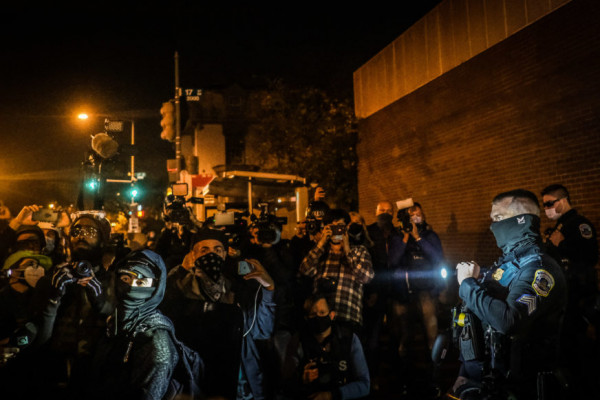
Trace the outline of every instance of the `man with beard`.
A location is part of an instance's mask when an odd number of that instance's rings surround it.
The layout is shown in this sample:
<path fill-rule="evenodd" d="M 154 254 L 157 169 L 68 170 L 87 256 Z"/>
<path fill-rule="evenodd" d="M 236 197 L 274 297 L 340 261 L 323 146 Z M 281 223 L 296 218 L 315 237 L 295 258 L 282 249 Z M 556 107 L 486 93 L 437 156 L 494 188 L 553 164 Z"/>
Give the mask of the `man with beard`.
<path fill-rule="evenodd" d="M 351 246 L 347 230 L 347 226 L 351 221 L 349 213 L 342 209 L 332 209 L 327 211 L 323 219 L 324 226 L 319 241 L 307 255 L 300 266 L 299 272 L 303 275 L 312 278 L 314 283 L 314 292 L 319 292 L 329 296 L 338 317 L 338 323 L 344 325 L 352 331 L 358 334 L 362 326 L 363 285 L 369 282 L 374 277 L 370 254 L 364 245 Z"/>
<path fill-rule="evenodd" d="M 273 333 L 275 314 L 275 304 L 273 300 L 275 285 L 273 280 L 262 265 L 255 259 L 244 260 L 246 264 L 238 264 L 227 257 L 227 241 L 223 231 L 205 228 L 194 235 L 192 249 L 185 257 L 182 264 L 172 269 L 169 273 L 165 299 L 160 309 L 174 322 L 178 338 L 200 354 L 205 364 L 205 374 L 202 386 L 203 393 L 208 397 L 222 397 L 228 399 L 262 399 L 270 397 L 265 392 L 263 370 L 256 341 L 269 339 Z"/>
<path fill-rule="evenodd" d="M 69 387 L 67 394 L 73 394 L 80 391 L 79 385 L 85 381 L 82 377 L 89 372 L 89 365 L 94 347 L 104 330 L 106 317 L 113 312 L 115 303 L 112 290 L 114 277 L 111 268 L 114 256 L 108 249 L 111 228 L 108 219 L 93 213 L 82 213 L 71 224 L 68 235 L 71 258 L 69 262 L 56 266 L 52 275 L 40 282 L 48 292 L 49 302 L 44 314 L 43 324 L 39 333 L 41 342 L 49 339 L 51 371 L 55 376 L 57 387 Z"/>
<path fill-rule="evenodd" d="M 496 263 L 498 267 L 479 280 L 480 268 L 475 262 L 461 262 L 456 266 L 459 289 L 459 295 L 472 318 L 464 319 L 471 322 L 467 326 L 480 321 L 485 338 L 469 336 L 468 329 L 461 334 L 461 358 L 463 363 L 453 390 L 455 395 L 471 393 L 468 398 L 487 398 L 490 394 L 494 398 L 511 398 L 515 395 L 517 399 L 558 398 L 559 391 L 546 386 L 558 363 L 560 329 L 567 302 L 567 286 L 565 276 L 556 261 L 541 251 L 539 207 L 537 197 L 529 191 L 518 189 L 499 194 L 493 199 L 490 216 L 492 220 L 490 228 L 503 255 Z M 478 340 L 484 343 L 485 349 L 478 358 L 471 344 Z"/>

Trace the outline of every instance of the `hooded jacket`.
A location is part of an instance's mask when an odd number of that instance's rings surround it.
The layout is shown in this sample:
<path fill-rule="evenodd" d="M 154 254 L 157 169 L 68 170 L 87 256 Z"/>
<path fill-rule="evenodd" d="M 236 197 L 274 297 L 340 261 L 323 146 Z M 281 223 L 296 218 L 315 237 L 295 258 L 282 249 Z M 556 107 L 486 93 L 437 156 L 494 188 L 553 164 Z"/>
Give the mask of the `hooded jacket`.
<path fill-rule="evenodd" d="M 157 254 L 149 250 L 131 252 L 118 265 L 116 271 L 117 276 L 116 289 L 118 301 L 115 313 L 109 320 L 106 337 L 100 342 L 94 359 L 92 375 L 95 379 L 95 384 L 90 386 L 91 392 L 87 394 L 91 398 L 163 399 L 168 393 L 171 378 L 179 358 L 177 348 L 172 337 L 174 330 L 172 322 L 157 309 L 163 298 L 166 286 L 167 271 L 162 258 Z M 127 293 L 118 287 L 122 282 L 119 278 L 124 271 L 132 271 L 152 275 L 155 283 L 151 288 L 131 288 L 131 292 Z M 134 299 L 137 289 L 147 289 L 148 298 Z"/>

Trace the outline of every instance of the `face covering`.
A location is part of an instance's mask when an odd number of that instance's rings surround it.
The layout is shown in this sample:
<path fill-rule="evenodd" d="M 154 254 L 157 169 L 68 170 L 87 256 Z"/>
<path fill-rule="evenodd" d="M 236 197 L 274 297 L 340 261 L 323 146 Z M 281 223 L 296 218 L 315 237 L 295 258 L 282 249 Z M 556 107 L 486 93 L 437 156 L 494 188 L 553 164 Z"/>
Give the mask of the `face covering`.
<path fill-rule="evenodd" d="M 46 241 L 45 252 L 47 254 L 49 254 L 53 252 L 55 248 L 55 240 L 54 238 L 46 237 Z"/>
<path fill-rule="evenodd" d="M 26 267 L 24 273 L 24 278 L 26 282 L 30 287 L 35 288 L 36 285 L 40 278 L 44 276 L 45 272 L 43 267 L 42 269 L 41 265 L 36 267 Z"/>
<path fill-rule="evenodd" d="M 414 215 L 416 216 L 411 216 L 410 221 L 416 225 L 418 225 L 422 223 L 423 222 L 423 218 L 420 216 L 418 216 Z"/>
<path fill-rule="evenodd" d="M 354 244 L 359 244 L 363 242 L 363 236 L 364 232 L 362 224 L 356 223 L 351 223 L 348 228 L 348 235 L 351 243 Z"/>
<path fill-rule="evenodd" d="M 509 218 L 504 220 L 492 223 L 490 228 L 496 240 L 498 247 L 506 254 L 515 250 L 522 245 L 534 243 L 539 237 L 539 232 L 540 220 L 536 215 L 530 214 L 524 214 Z"/>
<path fill-rule="evenodd" d="M 377 216 L 377 222 L 378 226 L 382 229 L 390 229 L 392 228 L 392 224 L 393 216 L 387 213 L 382 213 Z"/>
<path fill-rule="evenodd" d="M 324 332 L 330 327 L 332 322 L 332 321 L 328 314 L 327 316 L 320 316 L 312 317 L 307 319 L 307 325 L 310 332 L 314 334 L 319 334 Z"/>
<path fill-rule="evenodd" d="M 203 271 L 212 281 L 217 282 L 221 275 L 222 266 L 224 261 L 221 257 L 216 254 L 211 252 L 200 257 L 195 261 L 195 266 Z"/>
<path fill-rule="evenodd" d="M 556 220 L 559 219 L 562 214 L 556 212 L 555 208 L 547 208 L 549 209 L 545 209 L 545 213 L 548 218 L 552 220 Z"/>

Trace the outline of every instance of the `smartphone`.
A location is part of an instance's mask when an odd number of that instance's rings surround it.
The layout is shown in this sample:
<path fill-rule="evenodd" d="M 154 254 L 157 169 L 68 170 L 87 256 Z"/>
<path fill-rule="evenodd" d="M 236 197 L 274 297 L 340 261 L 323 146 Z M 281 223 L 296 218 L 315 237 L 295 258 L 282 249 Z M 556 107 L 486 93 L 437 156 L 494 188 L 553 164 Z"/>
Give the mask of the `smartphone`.
<path fill-rule="evenodd" d="M 249 262 L 245 261 L 239 261 L 238 264 L 238 275 L 243 276 L 253 271 L 254 269 L 254 267 Z"/>
<path fill-rule="evenodd" d="M 32 213 L 32 220 L 34 221 L 54 223 L 58 222 L 60 214 L 60 212 L 52 209 L 47 208 L 43 208 L 38 211 Z"/>

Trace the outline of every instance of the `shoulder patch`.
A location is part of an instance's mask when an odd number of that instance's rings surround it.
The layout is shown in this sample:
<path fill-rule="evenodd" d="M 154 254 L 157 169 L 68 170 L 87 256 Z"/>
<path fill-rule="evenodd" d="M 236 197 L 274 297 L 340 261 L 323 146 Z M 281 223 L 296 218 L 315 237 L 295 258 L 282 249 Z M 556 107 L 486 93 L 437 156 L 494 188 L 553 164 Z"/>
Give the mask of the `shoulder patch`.
<path fill-rule="evenodd" d="M 537 297 L 529 294 L 525 294 L 521 296 L 516 300 L 519 303 L 526 305 L 528 310 L 528 315 L 531 315 L 532 312 L 534 312 L 537 306 Z"/>
<path fill-rule="evenodd" d="M 590 225 L 586 223 L 584 223 L 579 225 L 579 230 L 581 234 L 582 237 L 586 239 L 591 239 L 593 235 L 593 233 L 592 229 Z"/>
<path fill-rule="evenodd" d="M 552 275 L 547 271 L 542 269 L 538 269 L 535 273 L 534 279 L 532 283 L 532 287 L 538 295 L 543 297 L 547 297 L 554 285 L 555 281 Z"/>

